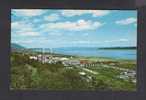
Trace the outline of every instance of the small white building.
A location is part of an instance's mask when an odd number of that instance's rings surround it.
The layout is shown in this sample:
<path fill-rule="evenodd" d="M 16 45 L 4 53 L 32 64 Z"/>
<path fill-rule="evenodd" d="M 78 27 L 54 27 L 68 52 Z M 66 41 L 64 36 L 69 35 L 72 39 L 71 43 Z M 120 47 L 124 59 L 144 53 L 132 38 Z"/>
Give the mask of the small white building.
<path fill-rule="evenodd" d="M 84 72 L 79 72 L 79 74 L 84 76 L 85 75 L 87 74 Z"/>
<path fill-rule="evenodd" d="M 126 75 L 120 75 L 119 78 L 122 79 L 126 80 L 130 78 Z"/>
<path fill-rule="evenodd" d="M 78 60 L 64 60 L 66 61 L 62 61 L 62 64 L 65 66 L 74 65 L 72 66 L 80 65 L 80 61 Z"/>
<path fill-rule="evenodd" d="M 29 59 L 33 60 L 37 60 L 38 58 L 35 56 L 30 56 Z"/>
<path fill-rule="evenodd" d="M 63 57 L 58 59 L 62 60 L 60 61 L 65 61 L 70 59 Z"/>

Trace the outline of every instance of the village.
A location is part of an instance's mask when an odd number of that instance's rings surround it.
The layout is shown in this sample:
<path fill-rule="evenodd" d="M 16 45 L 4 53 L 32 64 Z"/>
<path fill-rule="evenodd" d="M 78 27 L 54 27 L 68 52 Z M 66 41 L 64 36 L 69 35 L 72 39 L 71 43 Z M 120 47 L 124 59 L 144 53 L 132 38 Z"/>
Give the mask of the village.
<path fill-rule="evenodd" d="M 90 69 L 91 68 L 95 68 L 93 67 L 99 66 L 103 68 L 111 68 L 115 70 L 119 70 L 120 72 L 121 73 L 117 76 L 115 77 L 125 80 L 129 80 L 129 79 L 134 83 L 136 83 L 136 71 L 134 70 L 123 68 L 122 68 L 115 66 L 119 64 L 119 62 L 113 61 L 106 61 L 100 60 L 94 61 L 86 59 L 76 59 L 73 57 L 72 56 L 68 57 L 58 56 L 54 54 L 38 54 L 36 55 L 30 55 L 29 58 L 31 60 L 42 62 L 44 65 L 44 63 L 53 64 L 61 63 L 62 64 L 67 68 L 72 68 L 74 67 L 82 69 L 83 71 L 82 70 L 79 74 L 83 76 L 87 75 L 86 74 L 86 72 L 96 75 L 99 74 L 98 72 Z"/>

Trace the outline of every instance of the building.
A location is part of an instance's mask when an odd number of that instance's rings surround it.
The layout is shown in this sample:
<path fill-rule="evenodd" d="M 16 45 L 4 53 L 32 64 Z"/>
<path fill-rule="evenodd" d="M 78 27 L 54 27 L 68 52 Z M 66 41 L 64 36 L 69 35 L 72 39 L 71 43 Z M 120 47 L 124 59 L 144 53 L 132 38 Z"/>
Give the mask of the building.
<path fill-rule="evenodd" d="M 29 59 L 33 60 L 37 60 L 38 58 L 35 56 L 30 56 Z"/>
<path fill-rule="evenodd" d="M 66 61 L 62 61 L 62 63 L 64 66 L 68 66 L 72 65 L 75 66 L 80 65 L 80 61 L 78 60 L 64 60 Z"/>
<path fill-rule="evenodd" d="M 80 66 L 83 67 L 92 67 L 97 65 L 97 63 L 89 61 L 90 60 L 80 60 Z"/>

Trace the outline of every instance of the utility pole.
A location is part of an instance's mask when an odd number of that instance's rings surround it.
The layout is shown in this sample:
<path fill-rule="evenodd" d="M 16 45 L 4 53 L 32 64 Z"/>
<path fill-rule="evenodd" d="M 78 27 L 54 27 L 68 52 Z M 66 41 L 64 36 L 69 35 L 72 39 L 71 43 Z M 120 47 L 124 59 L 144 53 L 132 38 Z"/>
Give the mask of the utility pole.
<path fill-rule="evenodd" d="M 51 47 L 50 49 L 51 59 L 52 57 L 53 51 Z"/>
<path fill-rule="evenodd" d="M 42 58 L 41 56 L 42 60 L 43 65 L 45 61 L 44 52 L 44 48 L 42 48 Z"/>
<path fill-rule="evenodd" d="M 50 50 L 51 54 L 53 54 L 53 51 L 51 47 Z"/>

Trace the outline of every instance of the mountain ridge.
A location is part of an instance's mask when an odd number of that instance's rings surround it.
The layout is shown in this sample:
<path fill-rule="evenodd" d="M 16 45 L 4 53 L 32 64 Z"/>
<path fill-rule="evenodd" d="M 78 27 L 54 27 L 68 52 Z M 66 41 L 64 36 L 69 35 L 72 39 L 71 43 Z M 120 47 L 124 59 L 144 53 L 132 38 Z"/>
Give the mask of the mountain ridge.
<path fill-rule="evenodd" d="M 16 43 L 11 43 L 11 48 L 14 49 L 23 49 L 26 48 Z"/>

